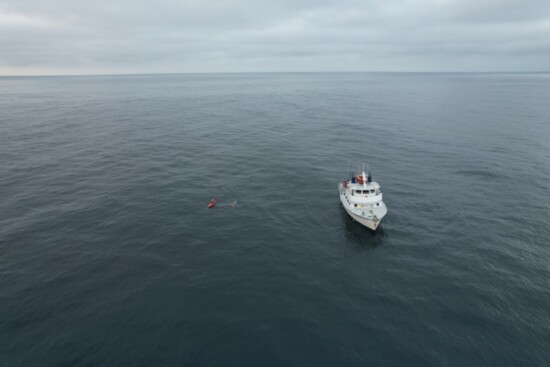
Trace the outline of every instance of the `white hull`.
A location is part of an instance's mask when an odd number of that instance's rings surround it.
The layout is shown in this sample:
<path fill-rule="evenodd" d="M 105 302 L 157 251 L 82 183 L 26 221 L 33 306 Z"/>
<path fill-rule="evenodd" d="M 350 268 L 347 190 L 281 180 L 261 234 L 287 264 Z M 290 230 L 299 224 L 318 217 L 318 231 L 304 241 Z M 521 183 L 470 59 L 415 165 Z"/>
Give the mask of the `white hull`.
<path fill-rule="evenodd" d="M 352 218 L 353 219 L 361 224 L 366 227 L 374 231 L 379 227 L 380 221 L 378 220 L 368 219 L 352 213 L 343 205 L 346 211 Z"/>
<path fill-rule="evenodd" d="M 350 192 L 348 191 L 343 186 L 341 182 L 339 185 L 339 193 L 341 204 L 349 215 L 356 221 L 368 228 L 374 231 L 379 227 L 381 221 L 388 211 L 382 199 L 381 195 L 375 197 L 368 201 L 367 197 L 362 198 L 357 195 L 353 196 L 345 195 Z"/>

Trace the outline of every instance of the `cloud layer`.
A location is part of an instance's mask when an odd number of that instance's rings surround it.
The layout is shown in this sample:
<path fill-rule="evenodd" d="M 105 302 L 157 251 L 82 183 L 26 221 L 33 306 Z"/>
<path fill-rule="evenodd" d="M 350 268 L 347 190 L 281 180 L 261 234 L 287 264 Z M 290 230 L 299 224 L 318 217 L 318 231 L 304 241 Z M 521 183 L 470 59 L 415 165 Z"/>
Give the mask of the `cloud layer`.
<path fill-rule="evenodd" d="M 177 72 L 314 71 L 531 71 L 548 70 L 550 63 L 550 1 L 546 0 L 338 0 L 284 0 L 274 1 L 240 0 L 215 1 L 201 0 L 157 0 L 153 2 L 130 0 L 109 1 L 39 0 L 0 0 L 0 75 L 30 74 L 136 73 Z"/>

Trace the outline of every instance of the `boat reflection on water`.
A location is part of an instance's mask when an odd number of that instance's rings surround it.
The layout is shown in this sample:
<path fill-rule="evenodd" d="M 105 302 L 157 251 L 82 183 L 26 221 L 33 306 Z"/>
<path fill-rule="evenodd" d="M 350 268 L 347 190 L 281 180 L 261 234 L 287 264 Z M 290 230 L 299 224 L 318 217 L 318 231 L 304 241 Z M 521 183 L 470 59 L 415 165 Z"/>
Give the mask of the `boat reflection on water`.
<path fill-rule="evenodd" d="M 384 229 L 384 225 L 379 227 L 376 232 L 368 230 L 363 226 L 352 219 L 342 206 L 341 208 L 341 216 L 343 224 L 344 235 L 353 250 L 358 251 L 373 250 L 378 247 L 388 244 L 389 239 L 388 234 Z"/>

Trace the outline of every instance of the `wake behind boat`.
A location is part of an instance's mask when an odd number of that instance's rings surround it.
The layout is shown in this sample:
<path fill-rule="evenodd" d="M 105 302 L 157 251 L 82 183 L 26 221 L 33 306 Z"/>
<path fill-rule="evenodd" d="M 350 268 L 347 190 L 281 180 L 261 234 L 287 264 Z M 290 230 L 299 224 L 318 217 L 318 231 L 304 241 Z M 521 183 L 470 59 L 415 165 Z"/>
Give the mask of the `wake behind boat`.
<path fill-rule="evenodd" d="M 213 198 L 212 198 L 210 202 L 208 204 L 208 209 L 219 208 L 235 208 L 237 204 L 237 200 L 231 201 L 233 202 L 228 202 L 218 203 L 217 199 Z"/>
<path fill-rule="evenodd" d="M 387 213 L 387 208 L 382 199 L 382 193 L 380 190 L 380 186 L 377 182 L 373 182 L 370 173 L 366 174 L 363 168 L 363 172 L 359 175 L 352 174 L 351 178 L 346 180 L 338 185 L 340 200 L 347 213 L 355 220 L 361 224 L 372 230 L 376 230 L 379 226 L 380 222 Z"/>

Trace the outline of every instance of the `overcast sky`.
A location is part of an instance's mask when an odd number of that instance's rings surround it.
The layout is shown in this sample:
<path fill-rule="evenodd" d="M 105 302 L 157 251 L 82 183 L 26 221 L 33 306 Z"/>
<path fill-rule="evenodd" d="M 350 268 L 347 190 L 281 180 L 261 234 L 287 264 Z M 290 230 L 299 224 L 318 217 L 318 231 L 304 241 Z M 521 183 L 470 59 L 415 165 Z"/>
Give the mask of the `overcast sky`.
<path fill-rule="evenodd" d="M 550 71 L 550 0 L 275 0 L 271 1 L 255 0 L 154 0 L 0 0 L 0 75 L 35 74 L 79 74 L 199 72 L 297 71 Z"/>

